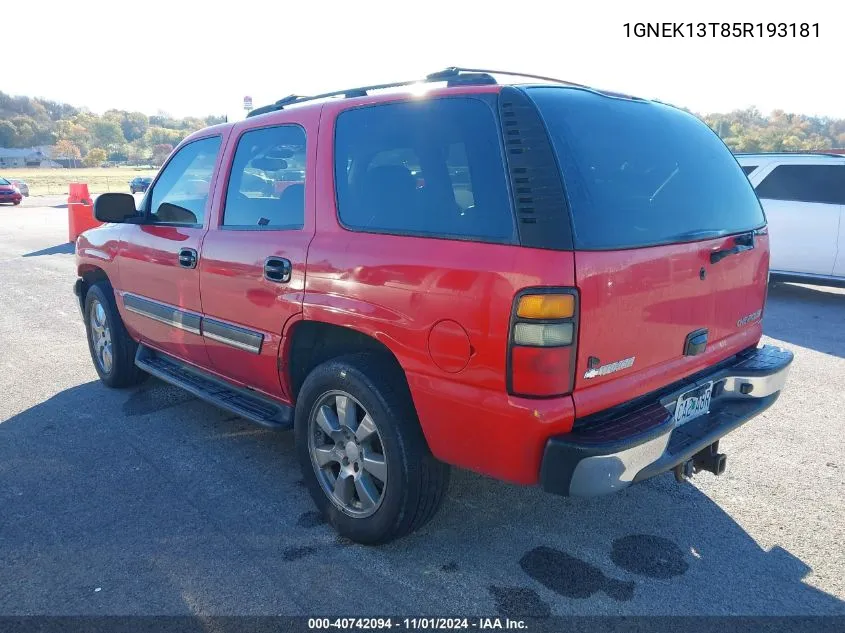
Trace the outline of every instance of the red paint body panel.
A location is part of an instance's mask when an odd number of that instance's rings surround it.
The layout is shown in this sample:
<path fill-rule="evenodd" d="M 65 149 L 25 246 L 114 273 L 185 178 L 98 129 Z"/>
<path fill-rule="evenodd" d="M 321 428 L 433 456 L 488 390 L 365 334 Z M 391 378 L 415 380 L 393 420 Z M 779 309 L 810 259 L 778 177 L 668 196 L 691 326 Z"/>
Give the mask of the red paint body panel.
<path fill-rule="evenodd" d="M 87 231 L 78 236 L 76 240 L 75 250 L 77 262 L 77 275 L 81 276 L 99 269 L 104 272 L 111 282 L 113 287 L 119 287 L 121 279 L 117 259 L 121 241 L 121 235 L 126 225 L 108 224 L 93 230 Z"/>
<path fill-rule="evenodd" d="M 245 132 L 270 125 L 297 124 L 306 130 L 305 222 L 301 230 L 227 230 L 222 226 L 227 187 L 221 184 L 215 192 L 210 229 L 205 238 L 199 266 L 204 315 L 263 334 L 264 338 L 260 354 L 255 354 L 206 338 L 206 349 L 214 368 L 220 373 L 284 402 L 291 402 L 292 398 L 279 377 L 279 354 L 282 332 L 286 322 L 301 312 L 304 295 L 307 251 L 315 230 L 317 139 L 320 110 L 312 108 L 284 111 L 262 118 L 246 119 L 233 127 L 229 142 L 222 156 L 221 183 L 228 182 L 239 138 Z M 263 277 L 264 261 L 271 256 L 287 258 L 292 264 L 291 282 L 282 284 L 269 281 Z"/>
<path fill-rule="evenodd" d="M 119 294 L 126 292 L 173 306 L 198 314 L 202 313 L 199 289 L 199 275 L 197 269 L 187 269 L 179 266 L 178 255 L 180 248 L 200 249 L 206 229 L 147 225 L 125 225 L 121 245 L 119 265 L 122 273 Z M 196 334 L 161 323 L 124 309 L 122 301 L 118 301 L 122 317 L 129 331 L 139 339 L 151 343 L 161 350 L 201 367 L 209 367 L 210 363 L 203 338 Z"/>
<path fill-rule="evenodd" d="M 549 437 L 571 431 L 575 416 L 573 402 L 570 396 L 548 399 L 529 399 L 510 396 L 503 390 L 480 389 L 474 385 L 457 382 L 449 376 L 439 377 L 408 372 L 407 376 L 418 414 L 431 450 L 442 461 L 518 484 L 532 485 L 538 482 L 540 464 L 544 447 Z"/>
<path fill-rule="evenodd" d="M 179 265 L 179 251 L 186 247 L 201 253 L 203 240 L 208 229 L 213 196 L 209 196 L 204 213 L 203 227 L 128 224 L 124 226 L 119 257 L 122 275 L 117 294 L 129 293 L 202 315 L 198 268 L 189 269 Z M 117 302 L 128 331 L 136 338 L 149 343 L 158 349 L 202 368 L 212 369 L 203 336 L 174 327 L 126 310 L 121 300 Z M 171 157 L 183 146 L 194 139 L 215 136 L 208 131 L 215 131 L 221 138 L 221 151 L 210 181 L 212 194 L 219 184 L 220 158 L 229 134 L 229 126 L 214 126 L 186 138 L 172 153 Z"/>
<path fill-rule="evenodd" d="M 365 233 L 344 229 L 338 222 L 335 202 L 333 154 L 325 151 L 318 158 L 318 201 L 317 232 L 309 250 L 304 311 L 304 318 L 353 328 L 376 338 L 394 353 L 406 373 L 423 430 L 432 452 L 441 460 L 508 480 L 529 483 L 537 480 L 541 438 L 570 429 L 574 419 L 570 398 L 540 401 L 515 399 L 507 395 L 505 380 L 510 318 L 514 296 L 520 289 L 539 285 L 574 286 L 574 253 L 475 242 Z M 428 342 L 432 328 L 444 319 L 458 323 L 468 335 L 473 352 L 465 368 L 455 374 L 440 368 L 429 355 Z M 342 103 L 325 104 L 320 131 L 320 147 L 332 146 L 335 116 L 346 106 Z M 454 355 L 461 355 L 463 345 L 458 339 Z"/>
<path fill-rule="evenodd" d="M 758 237 L 756 248 L 711 264 L 709 258 L 711 251 L 731 247 L 733 237 L 697 242 L 618 251 L 576 252 L 575 259 L 581 302 L 575 401 L 578 416 L 584 416 L 626 401 L 692 374 L 757 343 L 763 333 L 760 319 L 738 328 L 737 320 L 762 308 L 765 300 L 769 254 L 768 235 Z M 590 379 L 584 377 L 590 355 L 599 358 L 602 365 L 632 357 L 636 360 L 631 368 Z M 696 356 L 683 356 L 686 335 L 700 328 L 708 328 L 707 352 Z"/>

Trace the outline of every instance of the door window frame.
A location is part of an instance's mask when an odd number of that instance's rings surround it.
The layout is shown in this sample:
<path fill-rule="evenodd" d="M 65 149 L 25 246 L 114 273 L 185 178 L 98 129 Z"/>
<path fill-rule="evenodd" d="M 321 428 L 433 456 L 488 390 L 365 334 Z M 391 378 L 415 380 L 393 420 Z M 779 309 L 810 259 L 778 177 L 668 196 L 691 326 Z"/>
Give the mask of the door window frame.
<path fill-rule="evenodd" d="M 208 223 L 216 180 L 220 170 L 220 160 L 225 148 L 227 140 L 226 135 L 217 133 L 195 138 L 178 146 L 159 169 L 155 177 L 145 192 L 142 201 L 143 220 L 141 223 L 145 225 L 187 228 L 205 228 Z M 209 183 L 209 189 L 203 212 L 203 221 L 199 223 L 165 222 L 154 221 L 151 208 L 152 202 L 152 194 L 162 175 L 168 166 L 177 155 L 186 148 L 195 143 L 214 138 L 220 139 L 220 144 L 218 148 L 214 166 L 211 173 Z"/>
<path fill-rule="evenodd" d="M 309 175 L 309 155 L 310 145 L 306 126 L 296 121 L 285 121 L 283 122 L 269 122 L 265 125 L 250 127 L 242 129 L 233 140 L 233 148 L 230 159 L 226 161 L 226 172 L 225 181 L 220 202 L 216 229 L 224 231 L 287 231 L 304 230 L 307 217 L 307 199 L 303 205 L 303 219 L 299 224 L 267 226 L 253 225 L 225 225 L 226 205 L 238 148 L 243 136 L 249 133 L 273 128 L 290 127 L 299 127 L 305 138 L 305 178 L 303 184 L 307 195 L 309 180 L 315 178 L 313 174 Z"/>

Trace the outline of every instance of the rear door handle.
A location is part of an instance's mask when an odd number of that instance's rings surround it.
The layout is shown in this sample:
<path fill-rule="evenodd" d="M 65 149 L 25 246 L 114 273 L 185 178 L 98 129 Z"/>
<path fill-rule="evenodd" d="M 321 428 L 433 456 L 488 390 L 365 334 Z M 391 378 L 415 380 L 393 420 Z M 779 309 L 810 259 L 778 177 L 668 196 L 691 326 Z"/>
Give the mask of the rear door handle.
<path fill-rule="evenodd" d="M 287 258 L 274 257 L 270 257 L 265 260 L 264 269 L 264 278 L 275 283 L 287 283 L 291 280 L 292 268 L 291 262 Z"/>
<path fill-rule="evenodd" d="M 734 241 L 735 245 L 731 248 L 727 249 L 714 251 L 710 253 L 710 260 L 711 264 L 717 263 L 728 256 L 751 250 L 755 248 L 755 232 L 737 236 Z"/>
<path fill-rule="evenodd" d="M 192 269 L 196 268 L 198 260 L 198 254 L 195 249 L 187 248 L 182 248 L 179 252 L 179 263 L 181 267 Z"/>

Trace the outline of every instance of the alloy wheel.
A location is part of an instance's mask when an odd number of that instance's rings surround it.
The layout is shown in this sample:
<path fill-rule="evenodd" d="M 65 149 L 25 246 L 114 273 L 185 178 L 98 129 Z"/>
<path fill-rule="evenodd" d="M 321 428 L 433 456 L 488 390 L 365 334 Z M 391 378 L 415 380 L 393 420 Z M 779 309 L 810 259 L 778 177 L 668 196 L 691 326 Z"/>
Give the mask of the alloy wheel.
<path fill-rule="evenodd" d="M 331 391 L 321 396 L 313 407 L 309 420 L 309 451 L 312 464 L 322 489 L 334 505 L 345 513 L 356 518 L 364 518 L 373 514 L 382 503 L 386 488 L 388 472 L 383 442 L 376 423 L 361 403 L 348 393 L 341 391 Z"/>
<path fill-rule="evenodd" d="M 113 355 L 111 333 L 106 312 L 102 304 L 97 299 L 93 299 L 91 306 L 89 319 L 91 333 L 92 345 L 97 363 L 103 372 L 107 374 L 111 372 L 113 361 Z"/>

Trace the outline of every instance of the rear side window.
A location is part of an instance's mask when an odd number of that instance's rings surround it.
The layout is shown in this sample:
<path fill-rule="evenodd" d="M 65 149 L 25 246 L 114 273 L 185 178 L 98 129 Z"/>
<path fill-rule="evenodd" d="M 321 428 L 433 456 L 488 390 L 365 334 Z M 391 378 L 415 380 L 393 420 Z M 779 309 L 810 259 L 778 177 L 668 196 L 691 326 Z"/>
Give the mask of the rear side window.
<path fill-rule="evenodd" d="M 758 168 L 757 167 L 756 165 L 744 165 L 746 166 L 742 166 L 743 172 L 747 175 L 749 175 Z"/>
<path fill-rule="evenodd" d="M 539 108 L 549 130 L 561 169 L 571 208 L 576 247 L 584 249 L 618 249 L 697 240 L 754 229 L 764 224 L 764 215 L 752 188 L 730 151 L 706 125 L 683 111 L 657 103 L 609 97 L 584 90 L 538 87 L 526 89 Z"/>
<path fill-rule="evenodd" d="M 300 228 L 304 225 L 306 142 L 305 130 L 297 125 L 284 125 L 258 129 L 246 132 L 239 139 L 232 166 L 227 192 L 223 218 L 223 227 L 245 229 L 289 229 Z"/>
<path fill-rule="evenodd" d="M 492 108 L 482 100 L 471 98 L 451 98 L 437 100 L 394 103 L 349 110 L 339 115 L 336 126 L 335 169 L 339 218 L 343 225 L 353 230 L 499 242 L 515 242 L 515 231 L 497 125 Z"/>
<path fill-rule="evenodd" d="M 845 204 L 845 165 L 778 165 L 757 187 L 757 193 L 760 198 L 776 200 L 809 202 L 814 203 Z"/>

